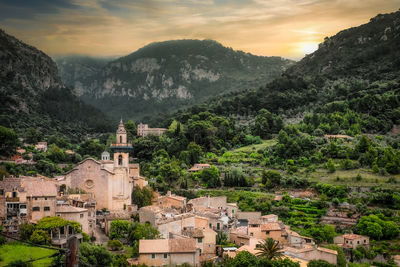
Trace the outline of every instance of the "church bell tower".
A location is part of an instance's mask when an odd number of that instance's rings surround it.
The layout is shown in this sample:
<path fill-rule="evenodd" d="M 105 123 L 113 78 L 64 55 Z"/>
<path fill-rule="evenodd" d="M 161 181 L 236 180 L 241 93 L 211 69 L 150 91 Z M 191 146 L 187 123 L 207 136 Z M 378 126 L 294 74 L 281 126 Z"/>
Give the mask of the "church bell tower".
<path fill-rule="evenodd" d="M 129 152 L 133 149 L 131 144 L 127 142 L 127 133 L 122 120 L 121 118 L 118 128 L 116 132 L 116 143 L 111 144 L 110 148 L 114 154 L 114 168 L 118 168 L 122 167 L 127 168 L 129 167 Z"/>

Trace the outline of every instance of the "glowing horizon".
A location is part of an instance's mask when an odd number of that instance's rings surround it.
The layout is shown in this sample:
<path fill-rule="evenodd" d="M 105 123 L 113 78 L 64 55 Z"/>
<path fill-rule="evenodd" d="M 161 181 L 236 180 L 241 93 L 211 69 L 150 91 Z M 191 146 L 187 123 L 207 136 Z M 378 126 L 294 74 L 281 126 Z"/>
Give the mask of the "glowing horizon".
<path fill-rule="evenodd" d="M 280 56 L 293 59 L 299 59 L 315 50 L 326 36 L 331 36 L 344 29 L 367 23 L 369 19 L 380 13 L 396 12 L 400 6 L 400 0 L 377 1 L 373 0 L 217 0 L 132 0 L 88 0 L 81 4 L 76 0 L 0 0 L 0 25 L 6 32 L 52 56 L 67 55 L 72 54 L 98 57 L 121 56 L 129 54 L 149 43 L 177 39 L 212 39 L 228 47 L 257 55 L 268 56 Z"/>

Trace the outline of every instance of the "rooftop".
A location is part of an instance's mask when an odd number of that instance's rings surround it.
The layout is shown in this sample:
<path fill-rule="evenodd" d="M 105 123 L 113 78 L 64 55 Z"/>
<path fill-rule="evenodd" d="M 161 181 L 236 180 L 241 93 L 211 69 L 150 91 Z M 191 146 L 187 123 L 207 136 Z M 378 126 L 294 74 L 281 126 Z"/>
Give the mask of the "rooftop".
<path fill-rule="evenodd" d="M 77 213 L 89 211 L 87 209 L 76 207 L 68 205 L 57 205 L 56 208 L 56 213 Z"/>
<path fill-rule="evenodd" d="M 364 236 L 356 234 L 345 234 L 341 236 L 345 239 L 349 239 L 353 240 L 355 239 L 364 238 Z"/>
<path fill-rule="evenodd" d="M 196 243 L 195 239 L 189 238 L 184 238 L 180 239 L 166 239 L 144 240 L 139 240 L 139 254 L 160 253 L 192 253 L 196 252 Z"/>
<path fill-rule="evenodd" d="M 273 223 L 262 224 L 261 227 L 261 231 L 275 231 L 282 230 L 282 229 L 279 223 L 271 222 Z"/>

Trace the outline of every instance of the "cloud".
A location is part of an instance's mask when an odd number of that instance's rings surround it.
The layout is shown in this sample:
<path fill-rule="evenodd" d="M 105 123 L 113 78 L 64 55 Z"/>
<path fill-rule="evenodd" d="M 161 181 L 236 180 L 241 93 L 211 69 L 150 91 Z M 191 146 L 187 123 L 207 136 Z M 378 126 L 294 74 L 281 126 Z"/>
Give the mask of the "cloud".
<path fill-rule="evenodd" d="M 0 0 L 0 22 L 6 31 L 52 55 L 67 54 L 88 54 L 94 56 L 123 55 L 131 52 L 150 42 L 185 38 L 214 39 L 228 46 L 248 52 L 261 55 L 279 55 L 292 58 L 299 58 L 303 56 L 300 47 L 305 44 L 321 42 L 325 36 L 332 35 L 343 29 L 365 23 L 372 17 L 379 13 L 392 12 L 399 8 L 400 0 L 377 1 L 373 0 L 91 0 L 85 1 L 47 0 Z"/>

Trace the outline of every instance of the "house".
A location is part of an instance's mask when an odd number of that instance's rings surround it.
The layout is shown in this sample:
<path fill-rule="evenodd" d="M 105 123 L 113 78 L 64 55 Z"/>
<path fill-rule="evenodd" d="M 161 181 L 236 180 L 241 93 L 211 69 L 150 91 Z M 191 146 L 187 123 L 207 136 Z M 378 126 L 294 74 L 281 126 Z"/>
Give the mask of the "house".
<path fill-rule="evenodd" d="M 274 222 L 278 222 L 278 215 L 273 214 L 269 214 L 267 215 L 261 216 L 261 221 L 264 223 Z"/>
<path fill-rule="evenodd" d="M 187 171 L 190 172 L 195 172 L 205 169 L 210 168 L 210 164 L 194 164 L 194 166 Z"/>
<path fill-rule="evenodd" d="M 314 260 L 322 260 L 326 261 L 331 264 L 336 265 L 337 263 L 337 256 L 338 254 L 336 250 L 333 250 L 325 248 L 314 246 L 305 246 L 301 248 L 287 247 L 285 247 L 282 251 L 285 256 L 301 259 L 309 261 Z"/>
<path fill-rule="evenodd" d="M 187 237 L 194 238 L 196 241 L 196 246 L 198 250 L 199 248 L 200 254 L 200 262 L 203 262 L 208 261 L 212 259 L 216 256 L 216 239 L 217 233 L 213 230 L 209 228 L 201 229 L 203 228 L 190 228 L 182 231 L 182 235 Z"/>
<path fill-rule="evenodd" d="M 35 148 L 36 150 L 46 152 L 48 148 L 47 146 L 47 142 L 38 142 L 35 146 Z"/>
<path fill-rule="evenodd" d="M 170 218 L 166 218 L 158 221 L 157 224 L 157 228 L 163 238 L 168 238 L 172 234 L 180 234 L 184 231 L 190 229 L 204 229 L 209 228 L 208 222 L 208 218 L 198 216 L 194 214 L 186 213 L 182 214 L 176 215 Z"/>
<path fill-rule="evenodd" d="M 314 242 L 312 238 L 299 235 L 298 233 L 289 229 L 286 229 L 286 234 L 288 245 L 294 247 L 302 247 L 305 245 L 314 245 Z"/>
<path fill-rule="evenodd" d="M 65 196 L 70 204 L 72 206 L 80 208 L 84 208 L 88 210 L 88 222 L 89 230 L 88 234 L 92 234 L 96 226 L 96 201 L 92 196 L 91 194 L 71 194 Z"/>
<path fill-rule="evenodd" d="M 80 223 L 82 227 L 82 231 L 86 233 L 91 234 L 93 233 L 95 225 L 92 224 L 92 227 L 89 228 L 88 211 L 88 209 L 71 206 L 69 204 L 65 205 L 66 204 L 60 204 L 62 205 L 57 205 L 55 211 L 56 216 L 58 216 L 66 220 L 70 221 L 74 221 Z"/>
<path fill-rule="evenodd" d="M 368 247 L 369 245 L 369 237 L 355 234 L 346 234 L 342 235 L 334 237 L 334 244 L 336 244 L 344 248 L 354 249 L 358 247 L 359 246 L 364 246 Z"/>
<path fill-rule="evenodd" d="M 21 185 L 21 178 L 4 178 L 0 183 L 0 218 L 3 227 L 3 231 L 8 234 L 17 234 L 19 228 L 19 224 L 23 223 L 28 221 L 28 213 L 27 206 L 26 193 L 24 189 Z"/>
<path fill-rule="evenodd" d="M 28 217 L 29 221 L 34 223 L 45 217 L 53 217 L 56 215 L 55 211 L 58 192 L 57 183 L 52 179 L 44 177 L 22 177 L 21 180 L 21 185 L 26 193 L 26 200 L 28 213 Z"/>
<path fill-rule="evenodd" d="M 161 220 L 163 220 L 171 218 L 179 214 L 178 210 L 172 209 L 163 209 L 156 205 L 150 205 L 152 206 L 147 206 L 140 208 L 138 212 L 139 216 L 139 219 L 140 223 L 149 223 L 154 227 L 156 227 L 158 222 Z"/>
<path fill-rule="evenodd" d="M 159 196 L 157 200 L 157 205 L 162 208 L 164 209 L 167 208 L 172 208 L 178 210 L 182 212 L 185 212 L 186 208 L 186 197 L 176 196 L 178 195 L 171 194 L 171 191 L 168 191 L 166 196 Z"/>
<path fill-rule="evenodd" d="M 213 197 L 208 196 L 196 198 L 191 200 L 187 202 L 187 210 L 188 212 L 192 211 L 196 212 L 198 210 L 203 210 L 203 208 L 206 208 L 217 209 L 225 213 L 231 218 L 235 216 L 238 211 L 238 208 L 236 203 L 227 203 L 227 197 L 225 196 Z"/>
<path fill-rule="evenodd" d="M 248 235 L 247 234 L 247 229 L 244 228 L 246 227 L 239 227 L 235 229 L 231 229 L 229 233 L 229 241 L 239 246 L 248 245 L 250 244 L 250 239 L 252 238 Z"/>
<path fill-rule="evenodd" d="M 140 136 L 145 137 L 151 135 L 160 136 L 168 129 L 164 128 L 150 128 L 149 129 L 148 124 L 144 124 L 140 123 L 137 127 L 137 135 Z"/>
<path fill-rule="evenodd" d="M 179 239 L 167 239 L 145 240 L 139 240 L 139 264 L 145 264 L 149 266 L 169 266 L 180 265 L 186 263 L 192 266 L 200 266 L 200 252 L 196 246 L 196 240 L 192 238 L 181 238 Z"/>
<path fill-rule="evenodd" d="M 237 212 L 236 216 L 237 222 L 237 226 L 247 226 L 249 221 L 250 220 L 254 220 L 261 219 L 261 212 L 245 212 L 239 211 L 241 212 Z"/>

